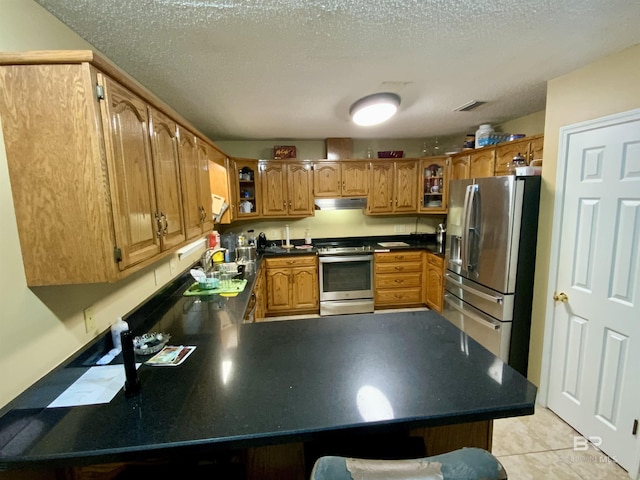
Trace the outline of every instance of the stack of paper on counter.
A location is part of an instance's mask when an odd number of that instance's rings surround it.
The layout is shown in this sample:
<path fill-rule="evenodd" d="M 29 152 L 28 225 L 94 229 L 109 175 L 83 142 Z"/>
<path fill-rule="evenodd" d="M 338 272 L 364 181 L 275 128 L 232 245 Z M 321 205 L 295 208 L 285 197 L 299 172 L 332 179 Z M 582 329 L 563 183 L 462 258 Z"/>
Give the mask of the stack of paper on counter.
<path fill-rule="evenodd" d="M 147 365 L 168 366 L 177 366 L 184 362 L 186 359 L 196 348 L 195 346 L 165 346 L 163 349 L 146 362 Z"/>

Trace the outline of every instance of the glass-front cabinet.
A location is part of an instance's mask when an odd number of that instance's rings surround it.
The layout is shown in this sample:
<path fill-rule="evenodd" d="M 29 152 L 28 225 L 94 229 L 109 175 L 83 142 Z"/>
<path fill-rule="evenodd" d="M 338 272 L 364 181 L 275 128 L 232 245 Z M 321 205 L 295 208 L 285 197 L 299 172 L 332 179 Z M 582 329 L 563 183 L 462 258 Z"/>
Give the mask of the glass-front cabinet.
<path fill-rule="evenodd" d="M 448 180 L 446 177 L 447 163 L 448 157 L 443 156 L 441 157 L 434 157 L 422 158 L 420 162 L 420 170 L 421 194 L 420 211 L 432 213 L 446 213 L 447 188 Z"/>
<path fill-rule="evenodd" d="M 237 188 L 236 193 L 238 197 L 236 202 L 238 211 L 237 215 L 239 219 L 248 218 L 253 218 L 259 216 L 259 184 L 258 161 L 249 159 L 235 159 L 235 175 Z"/>

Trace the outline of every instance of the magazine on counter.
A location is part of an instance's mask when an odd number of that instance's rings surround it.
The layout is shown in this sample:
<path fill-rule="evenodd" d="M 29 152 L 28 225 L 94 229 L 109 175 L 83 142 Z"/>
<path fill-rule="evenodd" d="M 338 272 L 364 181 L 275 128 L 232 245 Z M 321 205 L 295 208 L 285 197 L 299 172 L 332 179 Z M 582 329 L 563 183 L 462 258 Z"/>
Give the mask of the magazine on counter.
<path fill-rule="evenodd" d="M 156 354 L 145 363 L 149 365 L 166 366 L 177 366 L 183 363 L 186 359 L 196 348 L 196 346 L 165 346 L 161 351 Z"/>

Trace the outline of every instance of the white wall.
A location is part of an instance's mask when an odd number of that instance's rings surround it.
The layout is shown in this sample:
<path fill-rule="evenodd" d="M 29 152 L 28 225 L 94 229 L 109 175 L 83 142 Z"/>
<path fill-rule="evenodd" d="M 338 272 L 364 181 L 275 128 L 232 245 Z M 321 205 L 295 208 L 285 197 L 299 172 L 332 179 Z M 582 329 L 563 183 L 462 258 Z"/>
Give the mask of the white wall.
<path fill-rule="evenodd" d="M 0 378 L 4 380 L 0 392 L 0 408 L 36 381 L 85 345 L 101 332 L 105 331 L 116 319 L 132 310 L 170 280 L 169 259 L 116 284 L 107 284 L 28 288 L 26 284 L 10 187 L 5 148 L 0 127 L 0 223 L 2 227 L 0 238 L 0 345 Z M 88 49 L 92 47 L 32 0 L 0 0 L 0 51 L 13 51 L 59 49 Z M 84 324 L 83 310 L 89 306 L 94 306 L 97 329 L 87 333 Z M 178 272 L 189 267 L 200 256 L 198 251 L 178 262 Z"/>
<path fill-rule="evenodd" d="M 545 128 L 545 133 L 539 227 L 532 320 L 531 343 L 529 362 L 529 378 L 533 383 L 540 384 L 545 318 L 545 309 L 548 296 L 553 294 L 554 285 L 548 283 L 553 210 L 559 143 L 559 129 L 564 126 L 638 108 L 640 108 L 640 44 L 616 54 L 606 57 L 571 73 L 552 80 L 548 83 Z"/>

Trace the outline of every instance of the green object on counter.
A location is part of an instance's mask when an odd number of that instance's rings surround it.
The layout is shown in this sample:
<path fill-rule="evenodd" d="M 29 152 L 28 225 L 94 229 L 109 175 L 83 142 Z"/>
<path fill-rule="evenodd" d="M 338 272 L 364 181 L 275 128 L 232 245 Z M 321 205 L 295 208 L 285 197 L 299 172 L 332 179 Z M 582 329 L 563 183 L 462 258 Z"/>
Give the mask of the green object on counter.
<path fill-rule="evenodd" d="M 212 289 L 202 289 L 198 283 L 199 282 L 194 282 L 183 294 L 183 296 L 196 296 L 232 293 L 236 294 L 243 291 L 247 283 L 247 279 L 234 279 L 230 280 L 231 286 L 227 287 L 222 287 L 222 286 Z"/>

